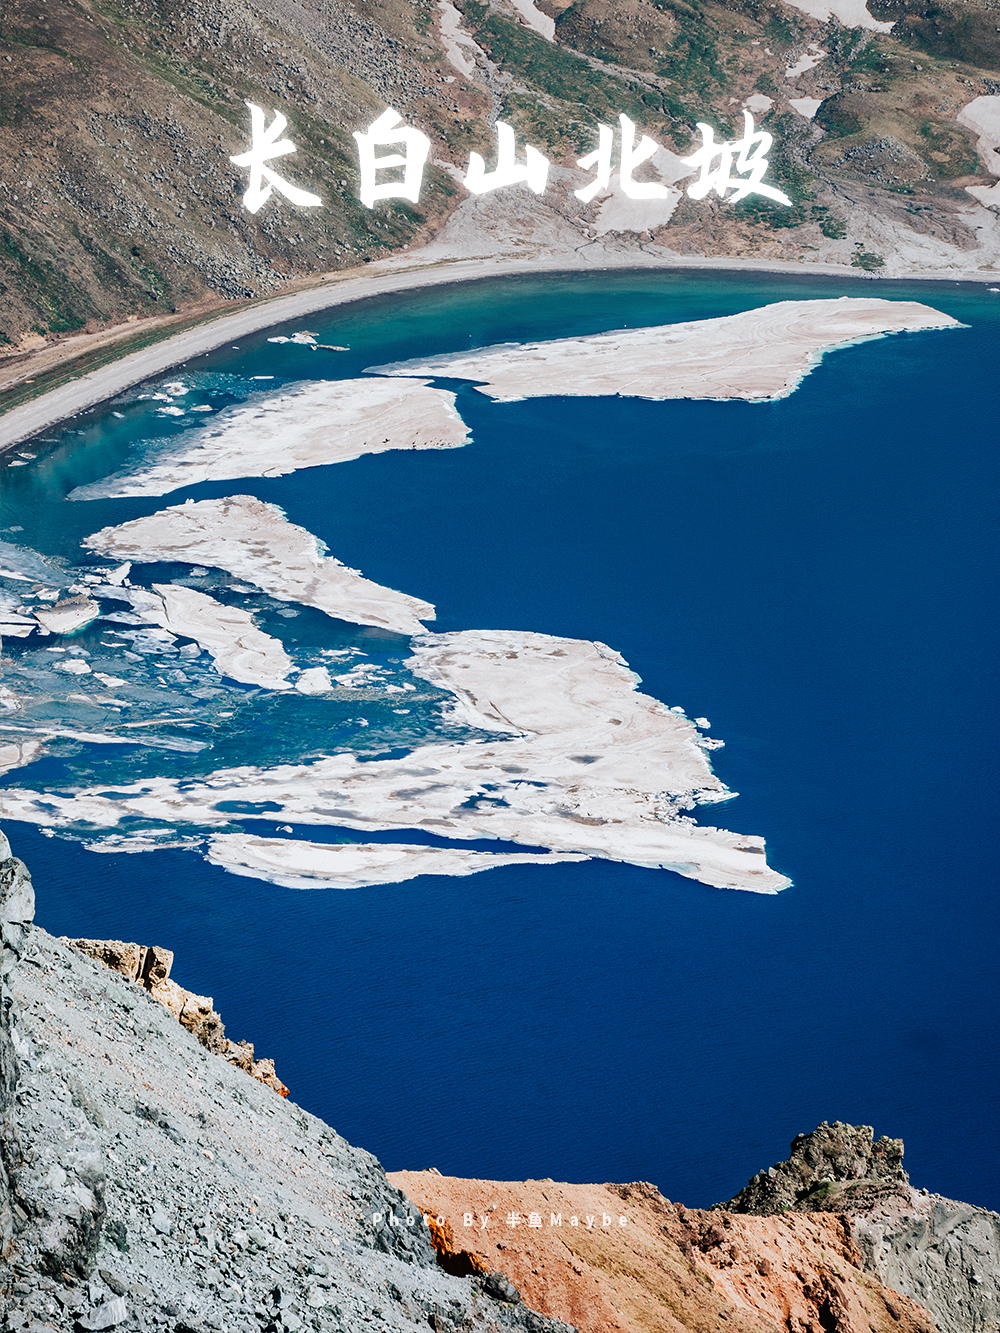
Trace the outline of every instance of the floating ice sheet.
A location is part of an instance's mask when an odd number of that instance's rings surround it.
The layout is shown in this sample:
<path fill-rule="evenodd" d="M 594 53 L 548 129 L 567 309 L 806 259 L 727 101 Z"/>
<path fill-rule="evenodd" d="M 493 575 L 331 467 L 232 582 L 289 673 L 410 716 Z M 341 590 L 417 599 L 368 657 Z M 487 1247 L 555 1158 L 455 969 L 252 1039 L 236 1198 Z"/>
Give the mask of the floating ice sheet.
<path fill-rule="evenodd" d="M 55 564 L 45 559 L 34 551 L 9 542 L 0 541 L 0 576 L 22 582 L 39 582 L 56 587 L 63 587 L 68 581 L 60 568 Z"/>
<path fill-rule="evenodd" d="M 482 381 L 477 391 L 502 402 L 537 396 L 625 396 L 659 399 L 682 398 L 772 400 L 790 395 L 826 351 L 896 332 L 963 327 L 959 321 L 918 302 L 846 297 L 832 299 L 783 301 L 731 316 L 542 342 L 501 344 L 476 350 L 368 367 L 369 373 L 396 376 L 430 376 Z"/>
<path fill-rule="evenodd" d="M 222 568 L 279 599 L 315 606 L 333 617 L 358 624 L 381 627 L 403 634 L 422 633 L 421 620 L 434 619 L 434 606 L 421 600 L 379 585 L 324 554 L 326 547 L 305 529 L 289 522 L 281 509 L 250 496 L 233 496 L 219 500 L 191 501 L 115 527 L 105 528 L 84 540 L 84 546 L 110 555 L 135 560 L 181 562 Z"/>
<path fill-rule="evenodd" d="M 147 777 L 141 784 L 121 785 L 113 797 L 101 788 L 46 794 L 20 789 L 0 790 L 0 815 L 55 827 L 81 825 L 112 830 L 128 819 L 179 827 L 225 825 L 233 808 L 265 807 L 276 821 L 377 830 L 417 828 L 459 841 L 487 838 L 672 870 L 714 886 L 774 894 L 790 882 L 767 866 L 762 839 L 697 825 L 682 813 L 696 803 L 725 800 L 730 794 L 711 770 L 692 722 L 635 690 L 636 678 L 618 654 L 601 644 L 514 632 L 469 632 L 424 638 L 408 665 L 415 674 L 449 689 L 469 722 L 501 734 L 496 741 L 419 746 L 406 757 L 360 762 L 351 754 L 264 769 L 248 766 L 217 771 L 202 780 Z"/>
<path fill-rule="evenodd" d="M 511 864 L 547 865 L 586 860 L 587 856 L 568 854 L 498 853 L 419 845 L 367 843 L 331 844 L 237 834 L 223 834 L 211 838 L 205 858 L 231 872 L 292 888 L 334 888 L 347 889 L 402 882 L 427 874 L 464 876 Z"/>
<path fill-rule="evenodd" d="M 414 381 L 405 383 L 368 378 L 310 383 L 287 389 L 272 397 L 220 411 L 210 425 L 147 445 L 147 457 L 137 468 L 76 489 L 69 498 L 76 500 L 139 495 L 159 495 L 201 482 L 258 476 L 277 477 L 304 468 L 348 461 L 366 454 L 392 450 L 456 448 L 466 444 L 469 432 L 455 408 L 455 394 Z"/>
<path fill-rule="evenodd" d="M 168 584 L 153 584 L 159 606 L 142 612 L 176 635 L 192 638 L 212 656 L 217 672 L 238 681 L 281 690 L 291 688 L 286 676 L 294 665 L 279 640 L 258 629 L 249 613 L 241 609 L 224 605 L 206 594 L 191 588 Z"/>

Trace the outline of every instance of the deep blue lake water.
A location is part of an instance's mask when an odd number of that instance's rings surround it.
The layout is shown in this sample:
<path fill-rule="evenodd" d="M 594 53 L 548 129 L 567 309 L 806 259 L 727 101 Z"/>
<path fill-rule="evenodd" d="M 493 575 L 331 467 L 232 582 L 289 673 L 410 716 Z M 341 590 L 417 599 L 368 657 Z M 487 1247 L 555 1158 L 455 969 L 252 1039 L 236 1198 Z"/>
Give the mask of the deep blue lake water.
<path fill-rule="evenodd" d="M 99 410 L 50 435 L 32 466 L 2 476 L 4 539 L 79 561 L 82 535 L 185 499 L 248 492 L 276 503 L 367 577 L 436 603 L 436 629 L 512 628 L 604 641 L 622 652 L 652 696 L 712 720 L 714 768 L 740 798 L 704 812 L 704 821 L 767 837 L 769 862 L 796 882 L 777 898 L 711 889 L 675 875 L 605 862 L 507 869 L 354 891 L 296 891 L 229 875 L 185 851 L 100 855 L 19 822 L 4 827 L 36 878 L 39 923 L 55 933 L 134 939 L 173 947 L 177 981 L 214 997 L 230 1032 L 273 1057 L 294 1098 L 394 1169 L 435 1166 L 449 1176 L 650 1182 L 693 1207 L 728 1197 L 822 1119 L 864 1123 L 906 1142 L 906 1163 L 916 1186 L 1000 1209 L 996 825 L 998 432 L 995 423 L 1000 295 L 969 286 L 687 272 L 506 279 L 369 301 L 307 320 L 322 341 L 350 344 L 346 355 L 267 343 L 268 330 L 188 366 L 206 376 L 351 377 L 371 364 L 492 343 L 724 315 L 779 299 L 855 295 L 921 300 L 968 323 L 966 329 L 894 337 L 831 353 L 788 399 L 772 404 L 558 398 L 499 405 L 455 383 L 474 441 L 462 450 L 390 453 L 280 478 L 205 484 L 161 498 L 67 503 L 67 492 L 118 467 L 135 440 L 153 434 L 144 403 Z M 4 784 L 42 785 L 48 761 L 9 773 Z M 64 751 L 75 764 L 108 762 L 80 745 Z"/>

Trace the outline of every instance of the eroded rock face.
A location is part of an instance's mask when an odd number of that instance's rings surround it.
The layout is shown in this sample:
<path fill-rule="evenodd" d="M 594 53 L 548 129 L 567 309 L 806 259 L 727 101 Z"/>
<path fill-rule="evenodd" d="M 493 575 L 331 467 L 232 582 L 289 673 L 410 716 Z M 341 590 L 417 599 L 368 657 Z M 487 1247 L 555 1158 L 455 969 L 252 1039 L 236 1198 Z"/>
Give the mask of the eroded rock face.
<path fill-rule="evenodd" d="M 838 1121 L 831 1124 L 824 1122 L 813 1132 L 794 1138 L 789 1159 L 758 1173 L 738 1195 L 718 1207 L 734 1212 L 769 1216 L 791 1208 L 800 1211 L 843 1211 L 868 1208 L 883 1198 L 909 1199 L 909 1179 L 902 1165 L 903 1141 L 882 1136 L 876 1142 L 871 1126 L 852 1126 Z"/>
<path fill-rule="evenodd" d="M 7 1255 L 14 1232 L 12 1181 L 19 1157 L 19 1147 L 10 1114 L 13 1105 L 18 1075 L 16 1059 L 11 1034 L 11 998 L 5 984 L 8 958 L 12 963 L 14 955 L 8 953 L 21 945 L 23 926 L 33 918 L 34 898 L 29 875 L 23 863 L 12 855 L 7 838 L 0 833 L 0 1256 Z"/>
<path fill-rule="evenodd" d="M 16 1237 L 18 1252 L 30 1255 L 39 1272 L 85 1278 L 92 1268 L 106 1214 L 104 1154 L 81 1109 L 86 1099 L 82 1089 L 63 1086 L 60 1096 L 50 1105 L 38 1106 L 20 1079 L 26 1043 L 15 1022 L 9 982 L 16 965 L 35 957 L 31 935 L 35 901 L 31 878 L 22 861 L 12 855 L 6 838 L 0 833 L 0 936 L 3 940 L 0 967 L 0 1252 L 8 1254 Z M 17 1107 L 32 1109 L 32 1133 L 29 1147 L 18 1129 Z"/>
<path fill-rule="evenodd" d="M 503 1300 L 522 1298 L 529 1306 L 575 1325 L 584 1333 L 679 1333 L 683 1330 L 730 1330 L 734 1333 L 825 1333 L 935 1333 L 932 1318 L 917 1302 L 894 1291 L 865 1270 L 846 1217 L 790 1212 L 770 1218 L 688 1209 L 666 1200 L 652 1184 L 582 1185 L 546 1181 L 504 1182 L 454 1179 L 429 1171 L 395 1173 L 390 1179 L 433 1219 L 432 1233 L 445 1269 L 475 1274 L 481 1289 Z"/>
<path fill-rule="evenodd" d="M 860 1255 L 862 1268 L 887 1286 L 920 1302 L 933 1316 L 940 1333 L 992 1333 L 1000 1324 L 1000 1215 L 912 1188 L 902 1164 L 903 1142 L 883 1137 L 874 1141 L 871 1127 L 824 1122 L 816 1131 L 793 1140 L 790 1159 L 757 1174 L 735 1198 L 717 1208 L 766 1216 L 796 1212 L 832 1212 L 842 1214 Z"/>
<path fill-rule="evenodd" d="M 81 938 L 67 941 L 83 953 L 144 988 L 160 1003 L 210 1052 L 223 1056 L 233 1064 L 282 1096 L 288 1096 L 288 1089 L 277 1076 L 273 1059 L 255 1059 L 253 1044 L 245 1041 L 237 1043 L 226 1038 L 223 1020 L 215 1009 L 212 997 L 199 995 L 184 988 L 169 977 L 175 955 L 172 951 L 156 946 L 146 946 L 124 941 Z"/>
<path fill-rule="evenodd" d="M 570 1328 L 441 1271 L 424 1218 L 388 1181 L 373 1156 L 348 1144 L 327 1126 L 211 1053 L 153 997 L 169 958 L 162 952 L 104 940 L 96 954 L 121 961 L 124 975 L 30 924 L 30 880 L 0 839 L 0 920 L 4 928 L 3 1123 L 20 1135 L 15 1177 L 1 1186 L 13 1237 L 0 1263 L 0 1329 L 14 1333 L 65 1333 L 113 1328 L 151 1333 L 366 1333 L 376 1325 L 386 1333 L 412 1333 L 416 1328 L 486 1333 L 574 1333 Z M 139 986 L 128 972 L 144 969 L 156 982 Z M 255 1063 L 250 1048 L 240 1045 L 240 1058 Z"/>

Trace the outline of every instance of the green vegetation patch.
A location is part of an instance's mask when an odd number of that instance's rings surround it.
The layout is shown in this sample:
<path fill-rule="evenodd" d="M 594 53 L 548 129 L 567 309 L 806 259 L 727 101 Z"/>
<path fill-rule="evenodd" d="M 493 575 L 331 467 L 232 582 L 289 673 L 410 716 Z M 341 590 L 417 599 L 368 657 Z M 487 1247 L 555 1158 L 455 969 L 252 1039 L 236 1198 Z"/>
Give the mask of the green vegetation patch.
<path fill-rule="evenodd" d="M 86 317 L 78 307 L 79 292 L 72 282 L 51 263 L 42 263 L 31 256 L 5 228 L 0 234 L 0 258 L 20 273 L 22 291 L 26 288 L 33 294 L 34 303 L 42 314 L 50 330 L 54 332 L 65 332 L 78 329 L 86 323 Z"/>
<path fill-rule="evenodd" d="M 596 116 L 608 121 L 622 111 L 641 123 L 643 113 L 641 97 L 634 88 L 594 69 L 584 60 L 546 41 L 520 25 L 488 11 L 484 5 L 467 0 L 464 17 L 475 28 L 475 35 L 501 69 L 550 96 L 565 102 L 585 107 Z"/>
<path fill-rule="evenodd" d="M 851 265 L 865 271 L 875 271 L 885 266 L 885 259 L 877 253 L 866 251 L 858 242 L 858 248 L 851 260 Z"/>

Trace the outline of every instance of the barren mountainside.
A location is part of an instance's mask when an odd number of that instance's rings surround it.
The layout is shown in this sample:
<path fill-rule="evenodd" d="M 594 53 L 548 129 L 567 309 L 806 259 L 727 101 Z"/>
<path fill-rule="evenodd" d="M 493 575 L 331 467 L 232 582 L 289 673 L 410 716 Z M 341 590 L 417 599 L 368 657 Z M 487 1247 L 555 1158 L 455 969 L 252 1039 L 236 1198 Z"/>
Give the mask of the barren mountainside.
<path fill-rule="evenodd" d="M 1000 8 L 995 0 L 871 0 L 871 4 L 733 0 L 529 0 L 354 0 L 224 0 L 214 5 L 168 0 L 7 0 L 0 21 L 0 343 L 14 353 L 75 332 L 258 296 L 433 241 L 437 257 L 529 251 L 615 253 L 758 258 L 840 264 L 866 273 L 990 273 L 1000 264 L 1000 237 L 990 191 L 1000 117 Z M 596 127 L 626 113 L 670 153 L 687 154 L 699 145 L 697 122 L 710 122 L 718 136 L 742 134 L 744 103 L 775 140 L 767 177 L 793 201 L 789 209 L 757 195 L 735 204 L 711 196 L 644 211 L 580 203 L 570 192 L 588 179 L 574 163 L 596 146 Z M 355 130 L 367 127 L 389 104 L 427 133 L 433 146 L 419 205 L 393 199 L 369 211 L 359 203 Z M 324 200 L 320 208 L 295 207 L 276 194 L 255 216 L 242 207 L 247 173 L 228 160 L 250 144 L 246 100 L 286 114 L 297 152 L 280 164 L 290 180 Z M 540 198 L 517 186 L 474 200 L 461 183 L 471 149 L 493 158 L 497 115 L 551 158 L 550 187 Z M 862 26 L 844 26 L 836 12 L 861 16 Z"/>

